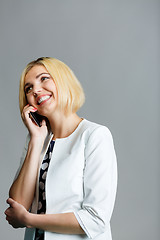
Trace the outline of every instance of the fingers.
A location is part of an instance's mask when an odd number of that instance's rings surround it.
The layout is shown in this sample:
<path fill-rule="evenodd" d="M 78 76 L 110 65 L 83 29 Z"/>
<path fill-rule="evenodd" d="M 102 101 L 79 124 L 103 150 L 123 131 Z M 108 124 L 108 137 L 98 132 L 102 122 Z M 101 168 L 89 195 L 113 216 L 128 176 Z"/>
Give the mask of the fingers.
<path fill-rule="evenodd" d="M 23 121 L 27 128 L 31 137 L 36 137 L 37 140 L 38 138 L 38 142 L 40 137 L 40 139 L 43 143 L 47 135 L 48 131 L 46 120 L 43 120 L 41 123 L 41 127 L 38 126 L 33 119 L 34 117 L 30 116 L 32 117 L 29 116 L 31 112 L 35 112 L 38 110 L 32 106 L 28 105 L 26 105 L 23 110 L 22 113 L 22 117 Z"/>
<path fill-rule="evenodd" d="M 10 216 L 6 215 L 6 219 L 11 226 L 11 221 L 10 223 L 11 219 Z"/>
<path fill-rule="evenodd" d="M 29 104 L 25 106 L 23 110 L 21 115 L 24 123 L 28 129 L 30 131 L 34 125 L 36 125 L 33 120 L 32 120 L 30 116 L 30 112 L 36 112 L 37 110 L 38 109 L 34 107 L 29 105 Z"/>
<path fill-rule="evenodd" d="M 6 215 L 6 219 L 9 223 L 10 218 Z"/>
<path fill-rule="evenodd" d="M 29 105 L 28 103 L 24 108 L 21 115 L 23 120 L 26 120 L 24 119 L 28 117 L 29 119 L 29 113 L 32 112 L 36 112 L 37 110 L 38 109 L 34 107 Z"/>
<path fill-rule="evenodd" d="M 42 126 L 46 126 L 46 121 L 43 119 L 41 123 Z"/>
<path fill-rule="evenodd" d="M 7 208 L 4 213 L 7 217 L 9 217 L 12 211 L 12 210 L 15 206 L 16 203 L 18 203 L 11 198 L 9 198 L 5 201 L 11 206 Z"/>
<path fill-rule="evenodd" d="M 4 213 L 6 216 L 6 221 L 9 213 L 10 207 L 6 209 Z"/>

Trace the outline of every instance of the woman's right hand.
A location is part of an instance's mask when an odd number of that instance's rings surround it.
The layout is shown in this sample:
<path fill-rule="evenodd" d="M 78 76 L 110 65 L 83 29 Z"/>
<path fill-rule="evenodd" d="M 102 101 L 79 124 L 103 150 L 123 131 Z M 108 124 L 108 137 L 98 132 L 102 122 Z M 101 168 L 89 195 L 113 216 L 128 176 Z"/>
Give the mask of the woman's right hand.
<path fill-rule="evenodd" d="M 24 122 L 24 123 L 28 129 L 29 132 L 32 139 L 37 139 L 38 141 L 42 141 L 42 143 L 43 143 L 47 135 L 48 131 L 47 127 L 46 122 L 44 119 L 42 122 L 42 126 L 40 127 L 31 119 L 29 115 L 31 111 L 32 112 L 36 112 L 38 110 L 32 106 L 29 105 L 29 104 L 25 106 L 22 112 L 22 118 Z"/>

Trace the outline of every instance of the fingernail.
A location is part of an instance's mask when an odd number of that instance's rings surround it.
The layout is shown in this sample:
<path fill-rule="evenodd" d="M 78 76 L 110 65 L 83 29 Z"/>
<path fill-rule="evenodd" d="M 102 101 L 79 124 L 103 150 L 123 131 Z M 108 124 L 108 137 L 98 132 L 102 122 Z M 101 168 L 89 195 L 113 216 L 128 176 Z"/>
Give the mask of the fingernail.
<path fill-rule="evenodd" d="M 33 110 L 37 110 L 38 109 L 34 107 Z"/>

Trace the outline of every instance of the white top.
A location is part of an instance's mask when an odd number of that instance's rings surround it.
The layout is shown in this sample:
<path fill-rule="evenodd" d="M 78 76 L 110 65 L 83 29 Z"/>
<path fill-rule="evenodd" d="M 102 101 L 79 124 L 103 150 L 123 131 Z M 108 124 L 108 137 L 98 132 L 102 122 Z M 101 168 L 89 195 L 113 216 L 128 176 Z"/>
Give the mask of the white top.
<path fill-rule="evenodd" d="M 75 235 L 61 234 L 45 231 L 45 240 L 76 240 L 81 239 L 108 240 L 112 239 L 111 235 L 110 222 L 111 217 L 115 201 L 117 185 L 117 164 L 113 141 L 111 133 L 107 127 L 83 119 L 73 133 L 69 137 L 56 139 L 46 179 L 46 213 L 52 214 L 59 213 L 74 212 L 76 218 L 87 235 Z M 50 133 L 47 137 L 41 154 L 41 158 L 39 164 L 39 168 L 47 150 L 49 142 L 54 136 Z M 31 210 L 33 213 L 37 213 L 38 199 L 38 175 L 37 184 L 36 196 L 32 204 Z M 25 236 L 25 240 L 34 240 L 35 229 L 26 229 Z M 21 168 L 27 152 L 29 138 L 28 136 L 22 156 L 20 166 L 16 175 L 17 176 Z"/>

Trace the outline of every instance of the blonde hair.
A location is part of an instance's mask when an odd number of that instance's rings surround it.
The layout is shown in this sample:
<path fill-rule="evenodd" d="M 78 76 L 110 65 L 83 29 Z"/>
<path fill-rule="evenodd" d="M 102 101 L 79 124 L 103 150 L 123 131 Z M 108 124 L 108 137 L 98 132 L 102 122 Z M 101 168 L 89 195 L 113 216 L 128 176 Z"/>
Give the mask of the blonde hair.
<path fill-rule="evenodd" d="M 62 110 L 67 114 L 74 113 L 78 111 L 78 110 L 83 104 L 85 100 L 85 97 L 83 89 L 80 83 L 77 78 L 73 72 L 66 64 L 59 60 L 54 58 L 46 57 L 41 57 L 43 58 L 38 58 L 38 59 L 29 63 L 23 71 L 21 76 L 19 90 L 19 104 L 21 114 L 25 105 L 27 105 L 27 99 L 24 90 L 24 83 L 26 74 L 30 71 L 30 69 L 36 65 L 43 65 L 46 69 L 53 79 L 56 85 L 58 93 L 58 104 L 61 110 Z"/>

